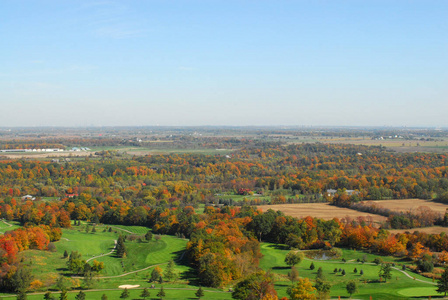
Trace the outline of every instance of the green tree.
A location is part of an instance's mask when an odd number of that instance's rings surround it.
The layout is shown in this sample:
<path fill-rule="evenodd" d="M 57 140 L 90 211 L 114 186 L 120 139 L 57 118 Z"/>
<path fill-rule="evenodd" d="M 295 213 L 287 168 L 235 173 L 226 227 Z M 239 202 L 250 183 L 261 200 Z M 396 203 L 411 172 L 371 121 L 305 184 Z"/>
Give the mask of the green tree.
<path fill-rule="evenodd" d="M 60 294 L 59 300 L 68 300 L 67 291 L 65 290 L 63 290 Z"/>
<path fill-rule="evenodd" d="M 63 254 L 63 258 L 67 258 L 68 257 L 68 253 L 66 249 Z"/>
<path fill-rule="evenodd" d="M 331 285 L 323 280 L 318 278 L 319 279 L 316 279 L 315 287 L 317 292 L 318 298 L 319 299 L 328 299 L 331 288 Z"/>
<path fill-rule="evenodd" d="M 256 233 L 259 238 L 260 242 L 263 235 L 267 235 L 271 230 L 275 221 L 276 216 L 277 218 L 277 214 L 274 210 L 269 209 L 266 213 L 257 215 L 258 216 L 253 217 L 252 221 L 249 226 Z"/>
<path fill-rule="evenodd" d="M 14 291 L 17 292 L 25 292 L 33 279 L 33 276 L 30 270 L 30 269 L 24 267 L 18 269 L 11 278 L 11 280 L 10 281 Z"/>
<path fill-rule="evenodd" d="M 292 250 L 287 253 L 285 257 L 285 263 L 289 266 L 294 266 L 300 263 L 303 259 L 303 253 L 301 252 Z"/>
<path fill-rule="evenodd" d="M 315 266 L 313 262 L 311 263 L 309 268 L 311 269 L 309 270 L 314 270 L 315 268 Z"/>
<path fill-rule="evenodd" d="M 347 283 L 346 288 L 346 289 L 349 294 L 351 299 L 352 294 L 356 293 L 358 290 L 357 285 L 355 281 L 351 281 Z"/>
<path fill-rule="evenodd" d="M 387 280 L 392 278 L 391 271 L 391 265 L 386 263 L 384 264 L 382 264 L 379 272 L 379 276 L 380 280 L 383 279 L 384 279 L 385 282 L 387 282 Z"/>
<path fill-rule="evenodd" d="M 92 287 L 94 284 L 94 273 L 90 265 L 91 264 L 85 263 L 84 267 L 83 276 L 83 287 L 88 289 Z"/>
<path fill-rule="evenodd" d="M 130 295 L 130 293 L 126 287 L 121 294 L 120 297 L 121 299 L 125 299 L 129 297 Z"/>
<path fill-rule="evenodd" d="M 325 279 L 326 279 L 324 274 L 323 271 L 322 267 L 319 267 L 317 272 L 316 279 L 316 280 L 321 279 L 319 280 L 325 281 Z"/>
<path fill-rule="evenodd" d="M 151 274 L 149 282 L 150 280 L 150 282 L 161 281 L 162 277 L 162 275 L 160 267 L 156 266 L 152 271 Z"/>
<path fill-rule="evenodd" d="M 148 297 L 150 297 L 150 293 L 148 289 L 146 288 L 144 288 L 140 296 L 145 299 Z"/>
<path fill-rule="evenodd" d="M 157 295 L 157 297 L 161 298 L 161 299 L 166 296 L 166 293 L 164 292 L 163 285 Z"/>
<path fill-rule="evenodd" d="M 72 251 L 70 255 L 69 259 L 67 262 L 67 266 L 69 270 L 70 271 L 75 274 L 80 274 L 83 272 L 86 261 L 82 259 L 82 258 L 81 254 L 77 251 Z"/>
<path fill-rule="evenodd" d="M 232 298 L 242 300 L 256 300 L 265 298 L 270 296 L 270 299 L 273 299 L 277 297 L 277 294 L 274 288 L 274 278 L 272 274 L 268 272 L 260 271 L 250 275 L 241 281 L 236 285 L 232 294 Z"/>
<path fill-rule="evenodd" d="M 86 296 L 86 294 L 82 291 L 81 291 L 76 295 L 75 299 L 78 300 L 85 300 Z"/>
<path fill-rule="evenodd" d="M 53 295 L 52 295 L 50 291 L 49 291 L 47 292 L 46 292 L 44 296 L 44 300 L 53 300 L 55 299 Z"/>
<path fill-rule="evenodd" d="M 440 279 L 438 279 L 437 284 L 437 290 L 435 290 L 439 293 L 444 293 L 445 298 L 448 291 L 448 268 L 447 266 L 442 274 Z"/>
<path fill-rule="evenodd" d="M 108 298 L 106 294 L 103 294 L 101 298 L 101 300 L 108 300 Z"/>
<path fill-rule="evenodd" d="M 174 269 L 174 261 L 172 260 L 171 259 L 168 263 L 167 268 L 166 268 L 164 273 L 164 277 L 169 281 L 173 280 L 176 276 Z"/>
<path fill-rule="evenodd" d="M 202 288 L 203 287 L 199 287 L 199 288 L 195 293 L 196 297 L 198 297 L 198 299 L 199 299 L 204 296 L 204 292 Z"/>
<path fill-rule="evenodd" d="M 125 244 L 125 240 L 123 236 L 121 234 L 118 238 L 116 248 L 116 252 L 118 257 L 123 258 L 126 254 L 127 252 Z"/>
<path fill-rule="evenodd" d="M 19 300 L 27 300 L 27 295 L 25 291 L 23 290 L 22 290 L 18 292 L 17 295 L 16 299 Z"/>
<path fill-rule="evenodd" d="M 148 231 L 145 235 L 145 240 L 147 241 L 151 241 L 153 236 L 152 232 L 150 231 Z"/>

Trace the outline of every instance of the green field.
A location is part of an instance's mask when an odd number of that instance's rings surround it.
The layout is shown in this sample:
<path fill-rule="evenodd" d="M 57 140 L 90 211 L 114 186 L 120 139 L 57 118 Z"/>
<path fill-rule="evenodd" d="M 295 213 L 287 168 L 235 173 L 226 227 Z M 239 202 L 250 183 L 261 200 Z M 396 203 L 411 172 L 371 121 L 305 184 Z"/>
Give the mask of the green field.
<path fill-rule="evenodd" d="M 196 287 L 177 287 L 170 285 L 164 285 L 164 289 L 167 296 L 162 299 L 176 300 L 191 299 L 197 299 L 194 294 L 198 288 Z M 86 300 L 100 300 L 103 294 L 106 294 L 109 300 L 119 299 L 123 289 L 113 289 L 115 290 L 93 291 L 84 291 L 86 294 Z M 205 294 L 201 299 L 231 299 L 231 293 L 212 289 L 204 288 Z M 138 296 L 142 293 L 142 288 L 138 288 L 136 289 L 129 289 L 130 293 L 130 297 L 127 299 L 143 299 Z M 157 284 L 155 289 L 149 289 L 151 297 L 147 299 L 161 299 L 156 296 L 160 289 L 160 285 Z M 44 293 L 37 294 L 28 294 L 27 299 L 30 300 L 42 300 Z M 74 300 L 79 291 L 68 291 L 68 300 Z M 16 296 L 0 296 L 1 299 L 16 299 Z M 59 299 L 60 292 L 52 292 L 52 295 Z M 147 284 L 148 289 L 151 286 Z"/>
<path fill-rule="evenodd" d="M 184 253 L 187 240 L 164 235 L 158 240 L 154 239 L 150 241 L 126 241 L 127 258 L 119 258 L 112 254 L 96 258 L 95 259 L 104 263 L 106 267 L 101 274 L 95 281 L 93 289 L 117 289 L 120 284 L 136 284 L 149 287 L 150 285 L 147 280 L 154 266 L 158 265 L 164 270 L 169 260 L 173 259 L 175 263 L 175 271 L 178 275 L 178 279 L 171 283 L 166 283 L 169 287 L 188 288 L 189 286 L 183 275 L 185 273 L 191 274 L 191 269 L 185 265 Z M 62 239 L 54 243 L 56 247 L 56 252 L 31 250 L 20 253 L 24 266 L 30 268 L 35 278 L 40 280 L 43 284 L 42 291 L 53 288 L 56 280 L 61 273 L 68 278 L 73 275 L 66 268 L 67 259 L 62 258 L 64 252 L 79 251 L 82 255 L 83 259 L 87 259 L 110 252 L 113 248 L 119 234 L 131 234 L 126 231 L 143 235 L 150 229 L 139 226 L 112 226 L 112 232 L 107 231 L 105 226 L 97 226 L 95 233 L 85 231 L 85 225 L 75 226 L 71 229 L 64 229 Z M 74 288 L 82 282 L 82 278 L 72 279 Z M 176 296 L 177 291 L 171 293 Z"/>
<path fill-rule="evenodd" d="M 0 223 L 0 234 L 3 234 L 4 232 L 14 230 L 21 227 L 20 223 L 16 221 L 9 221 L 1 220 Z"/>
<path fill-rule="evenodd" d="M 412 296 L 423 296 L 436 295 L 435 288 L 431 280 L 409 271 L 405 271 L 413 278 L 410 278 L 398 270 L 392 270 L 392 279 L 386 283 L 378 281 L 378 273 L 381 267 L 371 262 L 375 258 L 380 258 L 384 261 L 395 262 L 399 270 L 402 262 L 399 259 L 391 257 L 382 257 L 360 251 L 348 250 L 343 250 L 342 258 L 328 260 L 316 260 L 305 258 L 297 267 L 300 277 L 306 277 L 312 280 L 316 277 L 318 267 L 322 268 L 327 280 L 332 284 L 331 293 L 331 298 L 345 298 L 349 296 L 345 288 L 348 281 L 355 280 L 358 284 L 359 293 L 352 296 L 357 299 L 370 299 L 370 295 L 374 299 L 407 299 Z M 290 269 L 284 262 L 285 255 L 290 251 L 287 248 L 267 243 L 263 243 L 261 248 L 264 256 L 259 266 L 265 270 L 271 270 L 275 274 L 277 279 L 275 287 L 280 298 L 286 296 L 286 290 L 291 284 L 286 276 Z M 342 276 L 340 272 L 336 274 L 333 272 L 335 268 L 345 270 L 346 275 Z M 357 262 L 357 258 L 367 257 L 367 263 Z M 418 295 L 413 293 L 409 288 L 418 289 Z M 315 266 L 315 270 L 310 270 L 310 265 L 312 261 Z M 359 271 L 363 270 L 364 274 L 360 276 Z M 354 268 L 357 268 L 358 272 L 354 274 Z M 343 257 L 347 262 L 341 261 Z M 425 282 L 417 281 L 421 280 Z"/>
<path fill-rule="evenodd" d="M 297 267 L 300 277 L 306 277 L 314 280 L 318 268 L 322 267 L 326 280 L 332 284 L 331 295 L 333 299 L 349 297 L 345 287 L 348 281 L 355 280 L 358 284 L 359 293 L 353 295 L 354 299 L 389 299 L 410 299 L 418 297 L 438 296 L 432 281 L 408 270 L 406 272 L 411 278 L 401 271 L 401 265 L 411 263 L 394 257 L 384 257 L 360 251 L 342 249 L 342 256 L 329 260 L 320 260 L 305 258 Z M 95 258 L 106 266 L 101 275 L 97 278 L 91 290 L 87 290 L 87 299 L 100 299 L 103 292 L 111 299 L 118 299 L 121 291 L 118 287 L 123 284 L 138 285 L 142 288 L 151 286 L 147 279 L 155 266 L 159 266 L 164 270 L 169 260 L 173 259 L 178 278 L 172 282 L 163 282 L 167 295 L 166 299 L 193 299 L 198 286 L 194 284 L 196 276 L 185 260 L 183 255 L 187 240 L 163 235 L 160 240 L 144 241 L 126 241 L 127 254 L 126 258 L 119 258 L 113 254 Z M 56 295 L 55 283 L 60 273 L 70 279 L 71 275 L 66 268 L 66 261 L 63 257 L 64 252 L 78 251 L 87 259 L 110 252 L 114 246 L 114 242 L 120 234 L 133 233 L 143 235 L 150 229 L 140 226 L 111 225 L 113 231 L 105 230 L 107 226 L 97 226 L 95 233 L 86 233 L 84 224 L 68 229 L 64 229 L 62 239 L 55 243 L 57 252 L 31 250 L 20 253 L 24 265 L 30 268 L 35 278 L 43 282 L 41 293 L 49 289 Z M 265 270 L 271 270 L 275 275 L 276 281 L 275 285 L 279 298 L 287 296 L 286 290 L 291 284 L 287 277 L 290 268 L 285 264 L 284 259 L 289 250 L 286 246 L 262 243 L 261 248 L 263 256 L 260 262 L 260 267 Z M 392 270 L 392 278 L 386 283 L 378 281 L 379 266 L 371 262 L 376 258 L 395 264 L 397 269 Z M 231 299 L 231 294 L 223 290 L 207 288 L 205 299 Z M 70 286 L 74 289 L 69 294 L 69 299 L 74 299 L 82 282 L 82 278 L 72 278 Z M 141 290 L 131 290 L 131 299 L 138 299 Z M 29 294 L 28 299 L 43 299 L 43 294 Z M 161 285 L 155 282 L 155 289 L 151 289 L 151 294 L 154 298 Z M 345 270 L 346 276 L 334 272 L 335 268 Z M 5 294 L 0 294 L 7 299 L 15 299 L 15 297 Z M 311 262 L 315 264 L 315 270 L 310 270 Z M 367 259 L 365 263 L 358 262 L 357 259 Z M 10 227 L 0 221 L 3 226 Z M 359 271 L 354 273 L 354 267 Z M 360 275 L 362 269 L 364 274 Z"/>

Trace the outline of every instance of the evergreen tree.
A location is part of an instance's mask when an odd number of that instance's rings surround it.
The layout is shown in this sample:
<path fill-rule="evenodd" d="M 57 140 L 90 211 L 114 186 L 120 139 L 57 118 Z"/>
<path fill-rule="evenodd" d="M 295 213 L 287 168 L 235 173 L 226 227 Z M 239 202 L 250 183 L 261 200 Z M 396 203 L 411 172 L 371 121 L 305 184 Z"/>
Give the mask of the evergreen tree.
<path fill-rule="evenodd" d="M 440 279 L 438 279 L 437 286 L 437 290 L 435 290 L 439 293 L 444 293 L 444 295 L 445 297 L 448 291 L 448 267 L 447 267 L 442 274 Z"/>
<path fill-rule="evenodd" d="M 172 260 L 171 259 L 168 263 L 167 267 L 164 273 L 164 277 L 169 281 L 170 281 L 175 278 L 174 265 L 174 261 Z"/>
<path fill-rule="evenodd" d="M 316 279 L 316 280 L 321 279 L 319 280 L 325 281 L 325 275 L 324 275 L 322 267 L 319 267 L 317 272 Z"/>
<path fill-rule="evenodd" d="M 108 300 L 108 298 L 106 294 L 103 294 L 101 298 L 101 300 Z"/>
<path fill-rule="evenodd" d="M 67 258 L 68 257 L 68 253 L 66 249 L 63 254 L 63 258 Z"/>
<path fill-rule="evenodd" d="M 354 268 L 353 272 L 356 274 L 358 272 L 357 268 Z"/>
<path fill-rule="evenodd" d="M 19 291 L 17 294 L 17 298 L 15 299 L 20 300 L 27 300 L 27 295 L 25 291 L 23 290 Z"/>
<path fill-rule="evenodd" d="M 27 268 L 19 268 L 14 274 L 11 279 L 11 283 L 14 290 L 15 291 L 20 293 L 21 292 L 25 292 L 26 290 L 29 286 L 33 278 L 31 271 Z"/>
<path fill-rule="evenodd" d="M 148 289 L 146 288 L 144 288 L 140 296 L 145 299 L 148 297 L 150 297 L 150 293 Z"/>
<path fill-rule="evenodd" d="M 62 291 L 60 295 L 59 300 L 68 300 L 67 291 L 65 290 L 63 291 Z"/>
<path fill-rule="evenodd" d="M 345 269 L 343 269 L 341 273 L 344 277 L 346 274 Z"/>
<path fill-rule="evenodd" d="M 158 266 L 154 268 L 151 273 L 150 280 L 149 280 L 150 282 L 161 281 L 162 276 L 161 274 L 161 270 Z"/>
<path fill-rule="evenodd" d="M 161 299 L 166 296 L 165 291 L 164 293 L 163 285 L 157 295 L 157 297 L 161 298 Z"/>
<path fill-rule="evenodd" d="M 82 291 L 81 291 L 76 295 L 75 299 L 78 300 L 85 300 L 86 296 L 86 294 Z"/>
<path fill-rule="evenodd" d="M 49 290 L 48 292 L 46 292 L 44 296 L 44 300 L 53 300 L 55 299 Z"/>
<path fill-rule="evenodd" d="M 153 236 L 151 231 L 148 231 L 145 235 L 145 240 L 147 241 L 151 241 L 152 237 Z"/>
<path fill-rule="evenodd" d="M 199 288 L 196 292 L 195 294 L 198 299 L 199 299 L 204 296 L 204 292 L 202 288 L 203 287 L 199 287 Z"/>
<path fill-rule="evenodd" d="M 311 263 L 309 268 L 311 269 L 309 270 L 314 270 L 315 268 L 313 261 L 312 263 Z"/>
<path fill-rule="evenodd" d="M 126 252 L 125 242 L 124 244 L 125 240 L 124 238 L 121 234 L 118 238 L 116 248 L 116 252 L 118 257 L 123 258 L 125 255 L 127 251 Z"/>
<path fill-rule="evenodd" d="M 121 299 L 125 299 L 129 297 L 130 295 L 130 293 L 126 287 L 121 294 L 120 297 Z"/>

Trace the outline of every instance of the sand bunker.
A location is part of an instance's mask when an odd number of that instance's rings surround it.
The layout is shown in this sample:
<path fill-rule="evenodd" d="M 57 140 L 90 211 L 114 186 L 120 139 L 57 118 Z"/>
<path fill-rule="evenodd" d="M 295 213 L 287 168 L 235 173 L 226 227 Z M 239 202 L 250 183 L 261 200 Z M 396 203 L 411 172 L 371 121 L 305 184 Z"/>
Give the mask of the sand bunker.
<path fill-rule="evenodd" d="M 120 285 L 119 288 L 123 289 L 127 288 L 128 289 L 137 288 L 141 286 L 139 285 Z"/>

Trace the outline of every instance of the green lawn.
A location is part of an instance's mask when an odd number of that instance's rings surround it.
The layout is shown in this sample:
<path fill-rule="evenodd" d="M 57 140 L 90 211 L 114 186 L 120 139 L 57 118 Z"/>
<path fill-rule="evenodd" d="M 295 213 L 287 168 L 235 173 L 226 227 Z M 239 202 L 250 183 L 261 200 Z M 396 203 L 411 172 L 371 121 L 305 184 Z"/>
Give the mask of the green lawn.
<path fill-rule="evenodd" d="M 191 299 L 197 299 L 194 294 L 198 288 L 194 287 L 180 288 L 169 285 L 164 285 L 164 289 L 167 296 L 162 299 L 176 300 Z M 97 300 L 101 299 L 102 295 L 106 294 L 109 300 L 121 299 L 120 297 L 122 290 L 115 289 L 117 290 L 95 291 L 84 291 L 86 294 L 86 300 Z M 205 295 L 200 299 L 231 299 L 231 293 L 221 291 L 214 289 L 205 288 Z M 130 297 L 127 299 L 142 299 L 140 296 L 142 288 L 136 289 L 129 289 L 130 293 Z M 155 289 L 149 289 L 151 297 L 147 299 L 161 299 L 156 296 L 160 289 L 161 285 L 157 284 Z M 31 294 L 26 298 L 29 300 L 43 300 L 43 292 L 42 294 L 36 295 Z M 74 300 L 79 291 L 68 292 L 68 300 Z M 16 299 L 16 296 L 6 296 L 1 299 Z M 52 292 L 53 296 L 56 296 L 59 300 L 59 292 Z M 146 284 L 145 287 L 150 287 L 150 284 Z"/>
<path fill-rule="evenodd" d="M 175 272 L 179 274 L 179 278 L 175 283 L 187 288 L 188 284 L 182 275 L 185 272 L 191 273 L 190 269 L 182 260 L 187 240 L 169 236 L 161 236 L 161 240 L 143 241 L 126 241 L 127 254 L 126 258 L 118 258 L 114 254 L 97 258 L 96 260 L 104 262 L 105 268 L 95 284 L 94 288 L 106 289 L 115 288 L 123 284 L 134 284 L 145 285 L 152 270 L 151 266 L 158 265 L 164 270 L 168 261 L 172 259 L 176 261 Z M 41 280 L 44 285 L 43 290 L 51 288 L 60 274 L 71 276 L 66 268 L 67 259 L 62 258 L 65 250 L 69 253 L 74 250 L 81 253 L 84 259 L 110 252 L 114 246 L 114 242 L 123 231 L 117 230 L 118 233 L 103 230 L 107 226 L 97 226 L 97 233 L 85 233 L 85 225 L 75 226 L 71 229 L 64 229 L 62 239 L 54 243 L 56 247 L 56 252 L 31 250 L 20 253 L 23 260 L 24 265 L 30 268 L 35 278 Z M 146 233 L 149 229 L 145 227 L 135 226 L 118 226 L 128 231 Z M 100 278 L 112 276 L 114 278 Z M 127 273 L 122 277 L 117 276 Z M 81 279 L 76 279 L 81 283 Z"/>
<path fill-rule="evenodd" d="M 370 262 L 376 257 L 380 257 L 385 261 L 395 261 L 398 259 L 391 257 L 381 257 L 359 251 L 347 250 L 343 250 L 343 257 L 348 261 L 344 263 L 341 258 L 332 260 L 314 260 L 306 258 L 297 266 L 300 276 L 309 278 L 313 281 L 316 276 L 318 267 L 322 267 L 326 279 L 332 284 L 331 296 L 335 298 L 339 296 L 344 298 L 349 296 L 344 286 L 350 281 L 355 280 L 358 284 L 359 293 L 352 296 L 357 299 L 369 299 L 371 295 L 375 299 L 406 299 L 410 296 L 421 296 L 435 295 L 435 286 L 431 284 L 431 280 L 407 271 L 413 277 L 428 282 L 426 283 L 417 281 L 407 277 L 401 272 L 396 270 L 392 270 L 392 279 L 385 283 L 378 282 L 378 273 L 381 267 Z M 260 267 L 266 270 L 272 270 L 276 275 L 277 280 L 276 285 L 276 289 L 280 298 L 287 295 L 286 290 L 291 283 L 286 276 L 290 269 L 284 262 L 285 256 L 289 249 L 269 243 L 262 243 L 262 252 L 264 256 L 260 263 Z M 356 262 L 357 257 L 362 258 L 365 254 L 369 262 L 364 264 Z M 333 272 L 335 268 L 345 270 L 346 275 L 342 276 L 340 272 L 336 274 Z M 419 294 L 413 295 L 409 288 L 418 288 Z M 313 261 L 315 269 L 310 271 L 310 266 Z M 358 274 L 363 269 L 363 275 Z M 354 267 L 358 272 L 354 274 Z"/>
<path fill-rule="evenodd" d="M 19 222 L 15 221 L 7 221 L 4 220 L 0 221 L 0 233 L 2 234 L 6 232 L 7 231 L 15 230 L 16 229 L 22 227 Z"/>

